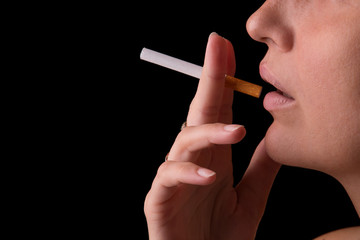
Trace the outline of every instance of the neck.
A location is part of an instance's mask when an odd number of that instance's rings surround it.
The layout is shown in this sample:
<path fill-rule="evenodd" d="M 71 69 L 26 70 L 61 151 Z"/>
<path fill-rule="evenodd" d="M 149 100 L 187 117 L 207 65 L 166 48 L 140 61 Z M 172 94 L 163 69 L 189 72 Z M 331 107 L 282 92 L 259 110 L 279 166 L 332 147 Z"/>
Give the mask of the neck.
<path fill-rule="evenodd" d="M 345 177 L 338 177 L 337 179 L 342 185 L 345 189 L 349 196 L 354 206 L 359 217 L 360 217 L 360 176 L 359 172 L 352 174 L 344 176 Z"/>

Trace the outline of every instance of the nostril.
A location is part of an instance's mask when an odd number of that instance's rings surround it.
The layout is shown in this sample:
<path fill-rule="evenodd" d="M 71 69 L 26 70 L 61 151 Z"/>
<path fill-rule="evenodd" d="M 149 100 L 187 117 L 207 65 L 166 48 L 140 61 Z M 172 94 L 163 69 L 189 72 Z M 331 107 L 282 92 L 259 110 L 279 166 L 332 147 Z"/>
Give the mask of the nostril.
<path fill-rule="evenodd" d="M 268 45 L 269 47 L 269 45 L 273 45 L 276 44 L 271 38 L 267 37 L 262 37 L 260 42 L 262 42 Z"/>

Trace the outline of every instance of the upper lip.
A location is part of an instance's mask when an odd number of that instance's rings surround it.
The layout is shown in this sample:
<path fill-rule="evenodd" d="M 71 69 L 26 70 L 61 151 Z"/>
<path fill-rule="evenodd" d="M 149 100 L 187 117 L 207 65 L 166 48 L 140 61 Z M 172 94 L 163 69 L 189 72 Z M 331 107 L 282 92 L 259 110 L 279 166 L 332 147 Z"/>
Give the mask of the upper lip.
<path fill-rule="evenodd" d="M 278 78 L 273 75 L 268 69 L 265 63 L 263 61 L 261 64 L 260 62 L 259 70 L 261 77 L 265 82 L 267 82 L 272 85 L 277 89 L 283 93 L 285 95 L 291 98 L 293 98 L 289 93 L 285 87 L 279 82 Z"/>

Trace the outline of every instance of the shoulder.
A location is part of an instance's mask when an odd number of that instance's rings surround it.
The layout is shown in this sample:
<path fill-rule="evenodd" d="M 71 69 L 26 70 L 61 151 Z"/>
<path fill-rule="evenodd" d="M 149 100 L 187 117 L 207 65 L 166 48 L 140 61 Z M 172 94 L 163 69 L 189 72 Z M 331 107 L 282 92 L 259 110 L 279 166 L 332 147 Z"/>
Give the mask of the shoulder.
<path fill-rule="evenodd" d="M 351 240 L 360 240 L 360 226 L 356 226 L 358 227 L 353 227 L 337 230 L 323 235 L 313 240 L 340 240 L 344 239 Z"/>

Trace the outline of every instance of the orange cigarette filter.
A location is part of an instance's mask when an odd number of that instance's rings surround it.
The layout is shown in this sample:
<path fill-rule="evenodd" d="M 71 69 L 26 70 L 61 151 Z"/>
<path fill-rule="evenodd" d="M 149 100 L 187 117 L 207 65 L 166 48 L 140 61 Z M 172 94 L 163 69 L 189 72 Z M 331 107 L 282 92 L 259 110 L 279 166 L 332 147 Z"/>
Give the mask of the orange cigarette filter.
<path fill-rule="evenodd" d="M 140 59 L 162 66 L 194 77 L 200 79 L 203 67 L 178 59 L 152 50 L 145 48 L 141 51 Z M 230 88 L 236 91 L 258 98 L 260 97 L 262 91 L 262 87 L 258 85 L 233 77 L 225 75 L 225 87 Z"/>
<path fill-rule="evenodd" d="M 230 88 L 236 91 L 252 96 L 258 98 L 260 97 L 262 90 L 262 86 L 257 85 L 240 79 L 226 75 L 225 78 L 225 87 Z"/>

